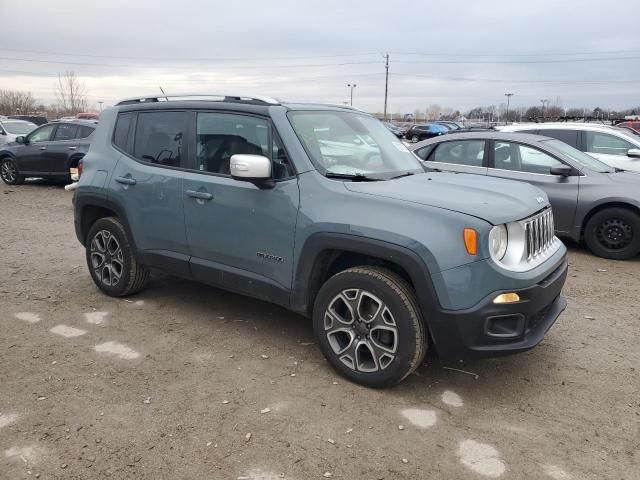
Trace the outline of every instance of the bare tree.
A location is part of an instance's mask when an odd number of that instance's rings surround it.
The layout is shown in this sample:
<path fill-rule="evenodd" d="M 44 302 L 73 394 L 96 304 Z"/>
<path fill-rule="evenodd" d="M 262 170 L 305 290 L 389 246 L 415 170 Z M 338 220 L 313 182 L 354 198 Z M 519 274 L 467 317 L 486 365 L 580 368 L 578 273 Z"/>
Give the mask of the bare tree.
<path fill-rule="evenodd" d="M 75 114 L 81 112 L 86 111 L 88 106 L 87 91 L 86 84 L 76 76 L 75 72 L 67 71 L 64 75 L 58 74 L 58 82 L 56 86 L 56 96 L 60 109 L 70 114 Z"/>
<path fill-rule="evenodd" d="M 30 92 L 25 92 L 6 90 L 0 90 L 0 114 L 5 115 L 24 114 L 33 112 L 36 108 L 36 102 Z"/>

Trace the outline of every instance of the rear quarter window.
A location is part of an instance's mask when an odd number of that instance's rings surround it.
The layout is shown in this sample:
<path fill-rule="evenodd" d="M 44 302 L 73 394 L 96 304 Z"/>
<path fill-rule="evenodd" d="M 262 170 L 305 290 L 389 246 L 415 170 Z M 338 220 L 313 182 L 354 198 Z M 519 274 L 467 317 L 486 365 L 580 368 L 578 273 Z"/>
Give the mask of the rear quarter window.
<path fill-rule="evenodd" d="M 556 129 L 550 129 L 548 130 L 541 130 L 540 133 L 545 136 L 557 139 L 575 148 L 578 148 L 578 130 Z"/>
<path fill-rule="evenodd" d="M 127 151 L 128 139 L 131 122 L 133 117 L 133 113 L 125 113 L 123 114 L 119 114 L 117 119 L 116 124 L 114 131 L 113 141 L 114 145 L 123 151 Z"/>

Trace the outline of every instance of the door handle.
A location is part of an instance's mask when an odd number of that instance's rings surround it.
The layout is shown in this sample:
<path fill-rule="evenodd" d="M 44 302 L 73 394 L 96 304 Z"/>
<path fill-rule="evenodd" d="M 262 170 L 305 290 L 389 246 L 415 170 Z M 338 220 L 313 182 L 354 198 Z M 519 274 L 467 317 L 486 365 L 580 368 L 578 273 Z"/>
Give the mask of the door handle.
<path fill-rule="evenodd" d="M 117 182 L 124 185 L 134 185 L 137 183 L 136 180 L 130 177 L 116 177 L 115 180 Z"/>
<path fill-rule="evenodd" d="M 71 150 L 75 150 L 78 148 L 75 146 L 69 146 L 68 149 Z"/>
<path fill-rule="evenodd" d="M 207 192 L 198 191 L 192 190 L 188 190 L 187 189 L 186 194 L 190 197 L 202 200 L 211 200 L 213 199 L 213 195 Z"/>
<path fill-rule="evenodd" d="M 46 147 L 45 146 L 41 146 L 40 148 L 39 146 L 39 150 L 46 150 Z"/>

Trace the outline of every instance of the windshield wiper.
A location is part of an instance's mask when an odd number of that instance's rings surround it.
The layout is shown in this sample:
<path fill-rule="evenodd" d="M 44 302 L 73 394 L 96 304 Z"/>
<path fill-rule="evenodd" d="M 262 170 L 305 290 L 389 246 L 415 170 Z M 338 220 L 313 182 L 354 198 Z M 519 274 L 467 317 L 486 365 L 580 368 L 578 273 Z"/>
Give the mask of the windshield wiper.
<path fill-rule="evenodd" d="M 626 170 L 620 168 L 614 167 L 614 172 L 617 173 L 621 172 L 625 172 Z"/>
<path fill-rule="evenodd" d="M 343 179 L 349 180 L 357 182 L 376 181 L 381 181 L 384 179 L 370 177 L 360 173 L 356 174 L 326 172 L 325 176 L 328 178 Z"/>
<path fill-rule="evenodd" d="M 400 174 L 396 176 L 391 177 L 390 180 L 414 175 L 414 172 L 406 172 L 402 174 Z"/>

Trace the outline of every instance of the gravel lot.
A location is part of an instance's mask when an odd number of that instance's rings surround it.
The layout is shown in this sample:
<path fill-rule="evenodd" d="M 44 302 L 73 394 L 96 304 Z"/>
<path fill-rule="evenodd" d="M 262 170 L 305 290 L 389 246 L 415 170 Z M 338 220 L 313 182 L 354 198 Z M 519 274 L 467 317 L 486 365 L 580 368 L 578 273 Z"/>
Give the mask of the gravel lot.
<path fill-rule="evenodd" d="M 0 186 L 0 479 L 85 479 L 411 479 L 640 479 L 640 364 L 638 299 L 640 292 L 640 261 L 615 262 L 593 257 L 580 246 L 570 245 L 570 273 L 565 290 L 570 305 L 539 347 L 525 354 L 458 366 L 478 376 L 445 369 L 433 357 L 404 383 L 394 389 L 379 391 L 358 387 L 337 376 L 318 351 L 309 321 L 278 307 L 182 280 L 157 275 L 147 290 L 129 299 L 112 299 L 98 292 L 85 269 L 84 253 L 73 232 L 71 193 L 41 182 L 18 187 Z"/>

